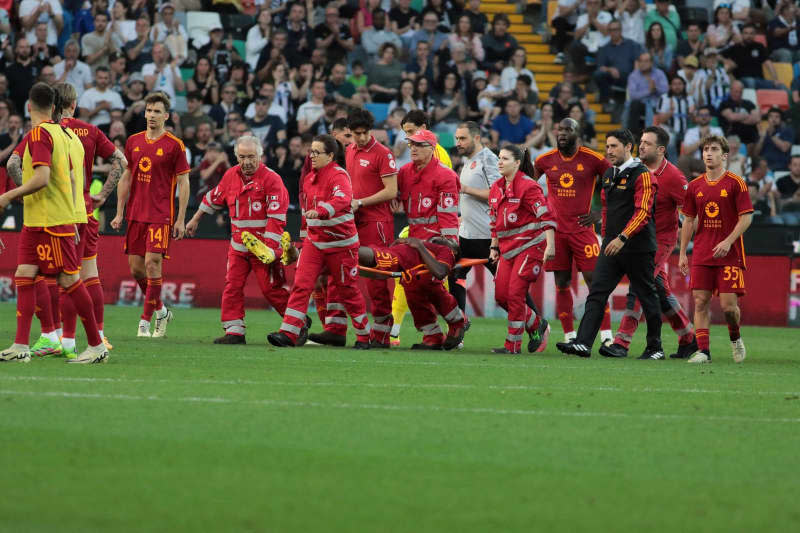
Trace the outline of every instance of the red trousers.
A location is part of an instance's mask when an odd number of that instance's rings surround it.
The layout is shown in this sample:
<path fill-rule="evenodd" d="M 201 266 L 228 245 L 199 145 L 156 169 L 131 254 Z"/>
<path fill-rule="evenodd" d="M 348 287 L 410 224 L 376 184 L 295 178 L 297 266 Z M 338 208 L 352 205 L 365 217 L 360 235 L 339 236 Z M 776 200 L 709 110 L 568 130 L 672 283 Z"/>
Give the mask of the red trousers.
<path fill-rule="evenodd" d="M 461 312 L 454 297 L 445 289 L 442 281 L 434 278 L 429 274 L 418 279 L 414 279 L 409 282 L 401 282 L 405 292 L 409 310 L 413 318 L 416 329 L 423 333 L 423 343 L 431 345 L 441 345 L 444 341 L 444 335 L 438 323 L 437 314 L 442 316 L 449 325 L 448 335 L 465 325 L 464 316 Z"/>
<path fill-rule="evenodd" d="M 373 320 L 370 336 L 370 341 L 388 345 L 390 341 L 390 332 L 393 324 L 392 307 L 392 298 L 394 286 L 394 281 L 390 279 L 367 279 L 366 284 L 368 293 L 372 304 L 371 309 Z M 385 247 L 393 241 L 393 220 L 385 221 L 365 221 L 357 224 L 360 246 L 376 246 Z M 344 306 L 341 299 L 330 281 L 328 282 L 325 329 L 333 333 L 341 335 L 346 334 L 347 324 Z"/>
<path fill-rule="evenodd" d="M 255 273 L 258 284 L 263 295 L 273 308 L 283 317 L 289 296 L 283 267 L 278 260 L 267 266 L 250 253 L 242 253 L 229 248 L 225 284 L 222 296 L 221 313 L 222 324 L 226 334 L 239 335 L 245 335 L 244 287 L 251 271 Z"/>
<path fill-rule="evenodd" d="M 495 277 L 495 298 L 498 305 L 508 312 L 508 332 L 504 345 L 506 349 L 513 353 L 520 353 L 524 331 L 531 331 L 538 326 L 538 318 L 526 304 L 526 296 L 532 283 L 536 281 L 542 270 L 542 252 L 537 249 L 527 249 L 511 259 L 500 258 Z"/>
<path fill-rule="evenodd" d="M 664 321 L 668 322 L 679 338 L 679 344 L 690 344 L 694 338 L 694 328 L 688 317 L 675 296 L 671 292 L 666 266 L 667 261 L 673 250 L 674 245 L 664 244 L 659 244 L 655 259 L 655 282 Z M 615 343 L 628 349 L 637 328 L 643 312 L 636 296 L 632 291 L 627 294 L 627 306 L 614 340 Z"/>
<path fill-rule="evenodd" d="M 323 251 L 316 248 L 306 237 L 298 262 L 293 286 L 280 329 L 294 342 L 305 325 L 309 299 L 319 275 L 327 269 L 329 276 L 328 296 L 331 297 L 331 290 L 335 291 L 337 300 L 350 316 L 358 341 L 369 342 L 369 326 L 364 298 L 358 287 L 358 247 L 328 249 Z M 326 319 L 330 318 L 330 310 Z"/>

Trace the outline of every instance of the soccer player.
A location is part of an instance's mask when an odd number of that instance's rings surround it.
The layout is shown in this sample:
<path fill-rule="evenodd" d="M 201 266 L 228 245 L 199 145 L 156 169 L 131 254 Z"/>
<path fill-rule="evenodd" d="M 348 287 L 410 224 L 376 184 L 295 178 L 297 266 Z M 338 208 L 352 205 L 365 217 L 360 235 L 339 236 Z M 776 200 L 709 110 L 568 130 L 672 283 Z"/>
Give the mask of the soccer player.
<path fill-rule="evenodd" d="M 702 140 L 701 149 L 706 173 L 689 183 L 684 202 L 681 210 L 685 217 L 681 230 L 679 266 L 684 275 L 691 273 L 691 286 L 695 303 L 694 320 L 698 349 L 689 359 L 688 363 L 711 363 L 711 356 L 709 340 L 710 306 L 712 295 L 717 292 L 728 327 L 734 363 L 742 363 L 746 356 L 746 349 L 740 335 L 740 310 L 737 297 L 745 294 L 745 283 L 744 274 L 746 263 L 742 235 L 751 224 L 753 210 L 746 183 L 738 176 L 726 170 L 729 147 L 727 140 L 723 136 L 709 135 Z M 690 270 L 687 248 L 697 224 Z"/>
<path fill-rule="evenodd" d="M 669 141 L 669 135 L 662 127 L 652 126 L 645 129 L 641 137 L 638 152 L 640 160 L 648 169 L 658 186 L 654 212 L 657 249 L 655 260 L 655 281 L 664 320 L 668 322 L 678 336 L 678 350 L 670 358 L 688 358 L 697 350 L 694 329 L 688 317 L 671 291 L 667 271 L 667 262 L 675 247 L 678 230 L 678 210 L 683 203 L 687 187 L 686 179 L 679 169 L 667 160 L 665 156 Z M 637 305 L 637 298 L 633 291 L 629 291 L 626 310 L 614 341 L 607 351 L 615 354 L 619 357 L 625 357 L 642 315 L 642 309 Z"/>
<path fill-rule="evenodd" d="M 178 240 L 184 237 L 186 209 L 189 197 L 189 167 L 183 142 L 165 130 L 165 123 L 169 116 L 170 100 L 164 92 L 154 92 L 145 97 L 145 117 L 147 129 L 128 138 L 124 154 L 129 164 L 119 183 L 117 213 L 110 225 L 115 229 L 120 229 L 126 209 L 128 222 L 125 245 L 131 272 L 145 295 L 144 308 L 139 323 L 137 337 L 151 337 L 150 323 L 155 312 L 155 326 L 152 337 L 164 337 L 168 323 L 174 316 L 161 301 L 163 259 L 167 257 L 170 238 Z M 176 217 L 174 211 L 174 201 L 176 184 L 178 188 L 178 212 Z"/>
<path fill-rule="evenodd" d="M 80 264 L 77 249 L 77 224 L 86 222 L 86 211 L 81 194 L 83 187 L 82 165 L 70 157 L 70 142 L 75 136 L 52 121 L 56 100 L 56 92 L 46 84 L 41 82 L 34 85 L 29 92 L 29 110 L 33 127 L 17 148 L 22 164 L 22 184 L 0 196 L 0 213 L 15 198 L 24 197 L 24 218 L 18 253 L 18 265 L 15 275 L 15 284 L 17 288 L 17 330 L 14 345 L 0 353 L 0 362 L 30 362 L 29 340 L 31 323 L 36 303 L 34 277 L 40 272 L 46 276 L 57 276 L 58 283 L 72 301 L 84 325 L 89 347 L 77 357 L 67 361 L 81 364 L 106 362 L 108 354 L 100 336 L 94 316 L 91 298 L 79 275 Z"/>
<path fill-rule="evenodd" d="M 458 244 L 453 240 L 442 237 L 434 237 L 428 241 L 424 242 L 416 238 L 399 239 L 387 247 L 373 246 L 360 246 L 359 251 L 359 264 L 390 272 L 404 272 L 399 284 L 403 287 L 416 329 L 424 334 L 422 343 L 412 345 L 413 350 L 452 350 L 462 342 L 465 330 L 465 321 L 455 299 L 444 286 L 443 281 L 454 266 L 459 254 Z M 446 338 L 437 321 L 437 313 L 443 317 L 448 324 L 448 333 Z"/>
<path fill-rule="evenodd" d="M 542 352 L 546 347 L 550 329 L 548 321 L 526 306 L 526 297 L 532 284 L 538 279 L 543 262 L 555 256 L 555 233 L 556 223 L 549 210 L 541 188 L 530 176 L 534 171 L 528 151 L 510 144 L 499 151 L 498 168 L 503 179 L 495 181 L 489 192 L 489 208 L 491 235 L 490 259 L 498 264 L 495 279 L 495 298 L 499 306 L 508 312 L 508 331 L 504 347 L 493 349 L 493 353 L 520 354 L 524 330 L 529 334 L 528 352 Z"/>
<path fill-rule="evenodd" d="M 600 251 L 600 247 L 593 226 L 599 217 L 590 208 L 596 184 L 610 166 L 609 162 L 599 154 L 579 145 L 580 126 L 574 119 L 566 118 L 558 124 L 557 143 L 558 147 L 537 157 L 535 163 L 535 180 L 544 174 L 547 180 L 548 204 L 556 219 L 557 225 L 555 236 L 556 258 L 545 263 L 545 270 L 554 272 L 556 288 L 556 313 L 562 323 L 566 343 L 575 338 L 571 284 L 573 261 L 583 276 L 587 286 L 591 286 L 594 271 Z M 601 343 L 610 344 L 612 339 L 609 310 L 607 304 L 600 331 Z"/>
<path fill-rule="evenodd" d="M 351 179 L 353 190 L 352 208 L 361 245 L 384 247 L 394 239 L 394 218 L 389 204 L 397 195 L 397 165 L 391 150 L 376 141 L 370 132 L 374 125 L 374 118 L 370 112 L 362 109 L 354 109 L 348 117 L 348 126 L 355 140 L 345 148 L 346 169 Z M 391 282 L 387 279 L 370 279 L 366 284 L 372 304 L 373 321 L 370 333 L 370 344 L 376 348 L 389 348 L 392 323 L 391 307 L 392 303 Z M 318 344 L 329 344 L 341 346 L 345 344 L 347 322 L 343 306 L 329 285 L 327 293 L 325 328 L 322 333 L 309 335 L 309 339 Z"/>
<path fill-rule="evenodd" d="M 263 295 L 282 317 L 289 297 L 284 270 L 279 259 L 282 253 L 281 238 L 284 230 L 289 202 L 289 196 L 280 176 L 262 163 L 263 148 L 258 138 L 253 136 L 242 136 L 237 139 L 234 149 L 239 164 L 228 170 L 218 185 L 205 195 L 198 210 L 186 226 L 187 235 L 194 236 L 203 214 L 213 214 L 226 207 L 229 211 L 232 235 L 227 257 L 227 270 L 221 305 L 221 319 L 225 334 L 214 340 L 214 344 L 246 344 L 245 331 L 244 288 L 249 272 L 254 272 Z M 247 245 L 254 246 L 254 240 L 262 244 L 264 262 L 252 253 Z"/>

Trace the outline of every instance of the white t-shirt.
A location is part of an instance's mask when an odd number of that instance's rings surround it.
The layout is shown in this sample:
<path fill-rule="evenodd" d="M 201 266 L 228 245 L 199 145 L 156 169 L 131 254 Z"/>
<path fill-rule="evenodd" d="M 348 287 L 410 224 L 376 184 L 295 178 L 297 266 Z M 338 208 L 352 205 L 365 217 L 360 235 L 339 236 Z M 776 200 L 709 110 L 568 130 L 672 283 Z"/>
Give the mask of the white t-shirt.
<path fill-rule="evenodd" d="M 172 101 L 174 101 L 176 96 L 175 91 L 173 70 L 170 64 L 165 64 L 162 69 L 151 91 L 162 91 L 169 95 Z M 148 63 L 143 66 L 142 71 L 143 77 L 152 76 L 156 74 L 157 67 L 156 67 L 155 63 Z"/>
<path fill-rule="evenodd" d="M 400 168 L 406 164 L 411 163 L 410 152 L 407 148 L 400 157 L 396 156 L 395 157 L 398 168 Z M 405 133 L 401 128 L 396 132 L 396 136 L 394 144 L 395 147 L 402 144 L 403 146 L 407 143 L 406 139 L 407 137 Z"/>
<path fill-rule="evenodd" d="M 581 3 L 581 0 L 558 0 L 557 4 L 559 8 L 560 7 L 571 7 L 577 4 Z M 573 23 L 577 20 L 578 14 L 581 10 L 580 6 L 579 8 L 573 11 L 566 19 L 571 23 Z M 553 18 L 557 18 L 559 9 L 554 10 Z"/>
<path fill-rule="evenodd" d="M 107 89 L 102 92 L 93 87 L 85 91 L 78 101 L 78 107 L 92 111 L 101 102 L 108 101 L 111 105 L 111 109 L 125 109 L 125 106 L 120 95 L 111 89 Z M 111 124 L 110 114 L 108 110 L 102 110 L 90 119 L 90 123 L 96 126 Z"/>
<path fill-rule="evenodd" d="M 610 41 L 610 35 L 604 35 L 598 31 L 589 29 L 581 38 L 581 42 L 589 51 L 593 53 Z M 598 23 L 605 25 L 609 24 L 614 19 L 608 11 L 600 10 L 596 18 Z M 578 18 L 576 24 L 576 30 L 589 25 L 589 17 L 587 13 L 582 13 Z"/>
<path fill-rule="evenodd" d="M 518 73 L 513 67 L 509 66 L 504 68 L 501 74 L 501 86 L 503 91 L 513 91 L 516 87 L 517 78 L 521 75 L 527 75 L 532 80 L 531 89 L 532 91 L 538 93 L 538 87 L 536 83 L 534 74 L 529 69 L 525 68 L 521 69 Z"/>
<path fill-rule="evenodd" d="M 479 189 L 489 189 L 494 182 L 501 177 L 498 167 L 498 157 L 490 150 L 484 147 L 471 158 L 464 160 L 459 179 L 462 186 L 464 185 Z M 460 237 L 471 239 L 490 239 L 491 235 L 488 203 L 462 192 L 459 203 L 461 218 L 459 232 Z"/>
<path fill-rule="evenodd" d="M 631 15 L 627 10 L 623 10 L 619 18 L 622 26 L 622 37 L 633 40 L 643 46 L 645 45 L 645 36 L 644 23 L 646 15 L 646 9 L 638 9 Z"/>
<path fill-rule="evenodd" d="M 700 140 L 700 128 L 696 126 L 688 129 L 684 136 L 683 145 L 690 145 L 696 143 Z M 714 135 L 724 136 L 722 129 L 716 126 L 710 126 L 709 134 Z M 701 152 L 698 148 L 693 154 L 686 154 L 698 159 L 702 158 Z"/>
<path fill-rule="evenodd" d="M 73 85 L 76 90 L 78 98 L 82 95 L 86 88 L 93 83 L 93 78 L 91 68 L 84 62 L 77 60 L 75 66 L 67 75 L 65 81 Z M 56 79 L 60 79 L 65 70 L 66 60 L 62 60 L 53 67 Z"/>
<path fill-rule="evenodd" d="M 297 119 L 298 123 L 302 120 L 310 125 L 316 122 L 324 113 L 324 108 L 323 104 L 316 104 L 310 100 L 300 106 L 297 113 Z"/>
<path fill-rule="evenodd" d="M 20 5 L 19 10 L 19 15 L 20 19 L 31 14 L 35 11 L 39 4 L 50 4 L 53 16 L 63 16 L 63 12 L 61 4 L 58 0 L 23 0 Z M 57 45 L 58 37 L 58 31 L 52 17 L 45 11 L 40 14 L 37 22 L 47 22 L 48 27 L 47 44 L 53 46 Z M 29 43 L 36 43 L 35 26 L 25 35 Z"/>

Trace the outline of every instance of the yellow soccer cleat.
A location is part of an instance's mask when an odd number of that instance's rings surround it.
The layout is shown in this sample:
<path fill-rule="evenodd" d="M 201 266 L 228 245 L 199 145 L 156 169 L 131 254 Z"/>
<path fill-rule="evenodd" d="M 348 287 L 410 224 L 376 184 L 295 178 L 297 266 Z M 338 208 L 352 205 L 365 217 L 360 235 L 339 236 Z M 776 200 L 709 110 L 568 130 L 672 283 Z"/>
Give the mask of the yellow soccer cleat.
<path fill-rule="evenodd" d="M 269 247 L 251 233 L 247 231 L 243 231 L 241 235 L 242 241 L 249 251 L 261 261 L 266 264 L 272 263 L 275 259 L 275 254 Z"/>
<path fill-rule="evenodd" d="M 113 350 L 113 346 L 110 342 L 107 337 L 103 337 L 103 343 L 107 351 L 109 351 Z"/>
<path fill-rule="evenodd" d="M 291 264 L 297 260 L 299 256 L 299 252 L 293 244 L 290 233 L 285 231 L 282 235 L 281 240 L 281 245 L 282 251 L 281 262 L 283 265 L 287 265 Z"/>

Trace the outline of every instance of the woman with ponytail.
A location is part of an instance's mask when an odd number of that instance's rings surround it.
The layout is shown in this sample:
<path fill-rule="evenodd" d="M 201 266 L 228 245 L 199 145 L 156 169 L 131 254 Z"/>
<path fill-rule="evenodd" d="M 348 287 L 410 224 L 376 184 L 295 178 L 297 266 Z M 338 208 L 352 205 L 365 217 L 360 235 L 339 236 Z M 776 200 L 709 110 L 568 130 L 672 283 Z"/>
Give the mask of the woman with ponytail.
<path fill-rule="evenodd" d="M 520 354 L 523 331 L 528 331 L 530 339 L 528 345 L 528 352 L 542 352 L 546 347 L 550 329 L 544 317 L 538 316 L 526 305 L 526 296 L 541 272 L 543 262 L 555 256 L 555 221 L 547 206 L 541 187 L 532 178 L 534 170 L 528 149 L 523 150 L 515 145 L 507 145 L 499 152 L 498 167 L 502 178 L 495 181 L 489 192 L 490 224 L 492 237 L 490 260 L 498 263 L 495 278 L 495 298 L 498 305 L 508 312 L 508 334 L 503 347 L 494 349 L 493 353 Z"/>

